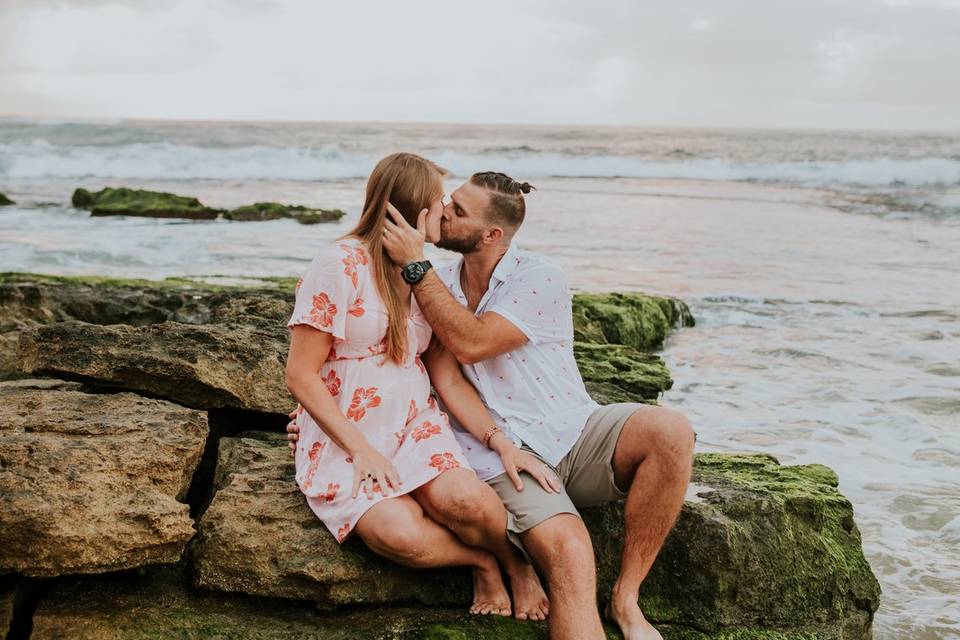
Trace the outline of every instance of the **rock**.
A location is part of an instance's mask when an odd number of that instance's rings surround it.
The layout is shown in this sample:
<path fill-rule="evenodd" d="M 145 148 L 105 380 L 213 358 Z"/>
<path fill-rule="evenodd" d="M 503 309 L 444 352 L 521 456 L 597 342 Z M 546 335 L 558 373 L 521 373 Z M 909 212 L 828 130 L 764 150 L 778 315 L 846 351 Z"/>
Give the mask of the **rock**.
<path fill-rule="evenodd" d="M 207 436 L 206 415 L 162 401 L 144 398 L 131 393 L 97 395 L 68 390 L 34 389 L 5 385 L 0 388 L 0 573 L 14 571 L 27 576 L 52 576 L 70 573 L 97 573 L 159 562 L 177 561 L 194 532 L 188 505 L 177 501 L 186 494 Z"/>
<path fill-rule="evenodd" d="M 696 324 L 686 304 L 675 298 L 649 296 L 638 293 L 608 293 L 596 294 L 582 293 L 574 296 L 573 305 L 575 340 L 582 342 L 624 344 L 640 350 L 647 350 L 661 347 L 671 328 L 677 326 L 690 327 Z"/>
<path fill-rule="evenodd" d="M 139 327 L 124 325 L 96 325 L 74 320 L 32 327 L 21 332 L 17 356 L 17 369 L 27 374 L 52 376 L 81 381 L 110 389 L 125 389 L 199 409 L 234 408 L 287 414 L 296 404 L 285 385 L 286 329 L 258 330 L 247 326 L 214 324 L 194 325 L 170 321 Z"/>
<path fill-rule="evenodd" d="M 294 479 L 294 466 L 283 434 L 253 432 L 247 437 L 221 438 L 214 480 L 214 498 L 198 522 L 199 536 L 192 550 L 195 567 L 195 586 L 257 595 L 311 600 L 326 606 L 360 603 L 384 603 L 414 600 L 427 604 L 458 604 L 470 602 L 471 584 L 468 573 L 450 570 L 425 572 L 402 567 L 370 552 L 356 536 L 341 547 L 308 506 Z"/>
<path fill-rule="evenodd" d="M 15 574 L 0 576 L 0 637 L 6 638 L 14 617 L 14 611 L 16 602 L 18 578 Z"/>
<path fill-rule="evenodd" d="M 224 593 L 191 587 L 185 571 L 179 566 L 162 566 L 120 574 L 67 578 L 40 601 L 33 617 L 32 640 L 51 640 L 65 638 L 73 640 L 145 640 L 149 638 L 219 638 L 235 640 L 416 640 L 424 638 L 468 638 L 473 639 L 546 638 L 545 624 L 466 615 L 463 608 L 401 605 L 355 608 L 323 613 L 299 601 Z"/>
<path fill-rule="evenodd" d="M 1 192 L 0 194 L 0 206 L 6 206 L 13 205 L 16 203 Z"/>
<path fill-rule="evenodd" d="M 863 555 L 851 505 L 837 490 L 836 474 L 821 465 L 783 467 L 769 455 L 701 454 L 696 457 L 693 486 L 677 524 L 644 584 L 641 599 L 649 618 L 690 632 L 676 637 L 705 638 L 735 630 L 750 638 L 790 637 L 867 639 L 880 588 Z M 339 546 L 310 510 L 295 484 L 294 467 L 283 434 L 247 432 L 243 437 L 222 439 L 214 483 L 215 497 L 199 522 L 200 537 L 193 548 L 197 586 L 235 592 L 310 600 L 325 605 L 387 603 L 409 597 L 428 604 L 466 605 L 469 601 L 468 572 L 410 571 L 375 556 L 356 540 Z M 606 599 L 618 571 L 623 541 L 623 503 L 582 510 L 596 548 L 600 597 Z"/>
<path fill-rule="evenodd" d="M 774 457 L 761 454 L 697 454 L 690 492 L 679 519 L 642 586 L 641 601 L 648 619 L 690 627 L 709 634 L 738 629 L 755 631 L 769 629 L 811 634 L 803 637 L 850 640 L 869 640 L 873 615 L 879 605 L 880 587 L 863 554 L 860 533 L 854 521 L 852 504 L 839 492 L 837 474 L 823 465 L 780 466 Z M 604 594 L 616 579 L 622 547 L 622 503 L 583 511 L 597 551 L 599 593 Z"/>
<path fill-rule="evenodd" d="M 167 218 L 214 219 L 223 211 L 204 206 L 196 198 L 180 196 L 169 193 L 135 189 L 109 187 L 97 192 L 90 192 L 83 188 L 76 189 L 72 197 L 73 207 L 90 210 L 93 216 L 125 215 Z"/>
<path fill-rule="evenodd" d="M 284 218 L 293 218 L 304 224 L 311 224 L 337 221 L 346 214 L 340 209 L 314 209 L 296 205 L 287 205 L 271 202 L 259 202 L 252 205 L 243 206 L 224 213 L 224 218 L 236 221 L 260 221 Z"/>
<path fill-rule="evenodd" d="M 668 369 L 662 359 L 655 355 L 639 351 L 631 347 L 617 344 L 596 344 L 580 342 L 574 342 L 574 354 L 582 377 L 588 392 L 599 404 L 607 404 L 619 402 L 641 402 L 655 403 L 661 393 L 671 388 L 672 382 Z"/>

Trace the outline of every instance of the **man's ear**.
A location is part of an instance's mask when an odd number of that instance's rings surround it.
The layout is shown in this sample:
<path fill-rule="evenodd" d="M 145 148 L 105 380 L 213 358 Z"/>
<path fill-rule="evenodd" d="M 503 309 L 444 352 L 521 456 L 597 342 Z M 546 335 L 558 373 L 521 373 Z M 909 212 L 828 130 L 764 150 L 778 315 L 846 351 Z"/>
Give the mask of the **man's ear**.
<path fill-rule="evenodd" d="M 487 244 L 498 244 L 503 238 L 505 234 L 503 229 L 498 226 L 494 226 L 487 229 L 483 236 L 483 242 Z"/>

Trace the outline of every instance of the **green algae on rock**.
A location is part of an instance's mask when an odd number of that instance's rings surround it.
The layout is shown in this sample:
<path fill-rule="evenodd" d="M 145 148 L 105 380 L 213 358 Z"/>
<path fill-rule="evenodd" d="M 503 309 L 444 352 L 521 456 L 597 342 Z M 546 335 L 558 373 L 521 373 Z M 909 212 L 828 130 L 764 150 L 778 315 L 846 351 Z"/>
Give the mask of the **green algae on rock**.
<path fill-rule="evenodd" d="M 869 640 L 873 615 L 879 605 L 880 587 L 865 558 L 851 503 L 837 490 L 837 475 L 824 465 L 781 466 L 773 456 L 762 454 L 710 454 L 696 455 L 691 488 L 679 518 L 642 587 L 640 601 L 649 620 L 679 625 L 704 633 L 686 638 L 755 638 L 782 637 L 758 634 L 758 630 L 807 634 L 813 639 Z M 583 511 L 596 547 L 600 593 L 606 593 L 616 579 L 622 547 L 622 503 Z M 736 629 L 744 630 L 740 635 L 716 635 Z"/>
<path fill-rule="evenodd" d="M 15 202 L 9 198 L 4 194 L 0 191 L 0 206 L 6 206 L 15 204 Z"/>
<path fill-rule="evenodd" d="M 235 221 L 260 221 L 287 218 L 293 218 L 302 224 L 312 224 L 337 221 L 346 214 L 340 209 L 317 209 L 296 205 L 288 205 L 272 202 L 259 202 L 252 205 L 243 206 L 224 213 L 224 218 Z"/>
<path fill-rule="evenodd" d="M 181 218 L 211 220 L 216 218 L 223 211 L 202 205 L 198 199 L 163 192 L 135 189 L 108 187 L 94 193 L 82 188 L 76 189 L 72 197 L 72 205 L 77 208 L 90 210 L 92 216 L 106 216 L 119 215 L 170 218 Z"/>
<path fill-rule="evenodd" d="M 575 340 L 585 342 L 623 344 L 642 350 L 659 348 L 673 326 L 691 327 L 696 323 L 686 304 L 678 299 L 667 297 L 651 296 L 639 293 L 582 293 L 574 296 L 573 308 Z"/>
<path fill-rule="evenodd" d="M 574 342 L 574 355 L 580 372 L 589 393 L 598 403 L 607 404 L 619 402 L 638 402 L 655 403 L 661 393 L 671 388 L 673 382 L 668 369 L 662 359 L 655 355 L 643 352 L 628 346 L 616 344 L 597 344 L 582 342 Z"/>

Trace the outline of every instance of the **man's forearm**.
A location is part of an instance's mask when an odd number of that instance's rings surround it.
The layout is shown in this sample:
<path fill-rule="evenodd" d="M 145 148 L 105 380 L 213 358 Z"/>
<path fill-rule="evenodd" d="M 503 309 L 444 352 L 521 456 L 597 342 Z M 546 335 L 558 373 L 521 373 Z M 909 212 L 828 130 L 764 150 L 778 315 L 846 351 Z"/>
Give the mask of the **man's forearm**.
<path fill-rule="evenodd" d="M 430 270 L 419 283 L 413 287 L 414 294 L 421 310 L 440 342 L 460 359 L 465 348 L 476 343 L 482 335 L 483 324 L 475 315 L 455 299 L 434 271 Z"/>

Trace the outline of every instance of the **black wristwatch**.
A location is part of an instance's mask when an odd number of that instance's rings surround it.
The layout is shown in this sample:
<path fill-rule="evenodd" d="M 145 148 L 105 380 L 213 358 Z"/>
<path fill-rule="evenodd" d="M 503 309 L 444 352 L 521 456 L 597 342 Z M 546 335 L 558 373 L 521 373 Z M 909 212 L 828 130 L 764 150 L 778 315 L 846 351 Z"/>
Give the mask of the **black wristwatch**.
<path fill-rule="evenodd" d="M 413 285 L 421 281 L 429 269 L 433 268 L 429 260 L 423 260 L 425 261 L 413 262 L 404 266 L 401 273 L 403 278 L 406 283 Z"/>

